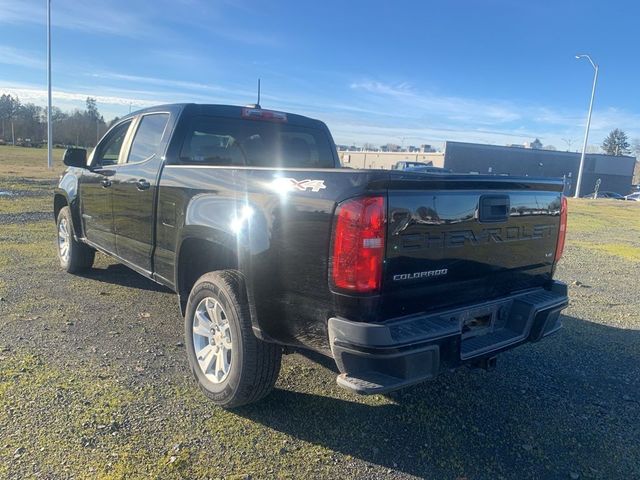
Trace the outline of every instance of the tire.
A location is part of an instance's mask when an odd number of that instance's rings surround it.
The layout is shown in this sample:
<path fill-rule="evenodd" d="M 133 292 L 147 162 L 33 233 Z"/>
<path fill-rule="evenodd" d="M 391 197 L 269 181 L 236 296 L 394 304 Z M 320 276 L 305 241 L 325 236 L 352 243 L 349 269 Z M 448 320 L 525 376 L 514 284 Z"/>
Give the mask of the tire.
<path fill-rule="evenodd" d="M 275 344 L 262 341 L 254 335 L 250 318 L 249 307 L 241 276 L 237 271 L 229 270 L 206 273 L 195 284 L 189 296 L 185 317 L 185 344 L 190 368 L 202 392 L 217 405 L 224 408 L 232 408 L 256 402 L 271 392 L 278 377 L 281 364 L 282 348 Z M 215 330 L 216 334 L 202 335 Z M 217 322 L 219 327 L 210 326 Z M 207 323 L 212 317 L 214 321 Z"/>
<path fill-rule="evenodd" d="M 69 273 L 76 273 L 91 268 L 94 262 L 95 254 L 95 250 L 87 245 L 79 242 L 75 239 L 74 234 L 73 222 L 71 212 L 69 206 L 64 206 L 59 213 L 56 222 L 58 235 L 57 236 L 57 254 L 62 268 Z"/>

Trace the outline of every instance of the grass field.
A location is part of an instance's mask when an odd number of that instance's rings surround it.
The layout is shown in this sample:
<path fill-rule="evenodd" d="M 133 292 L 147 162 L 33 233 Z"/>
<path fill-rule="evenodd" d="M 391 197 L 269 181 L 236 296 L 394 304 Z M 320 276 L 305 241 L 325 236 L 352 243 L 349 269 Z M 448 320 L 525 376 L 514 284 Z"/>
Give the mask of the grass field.
<path fill-rule="evenodd" d="M 502 355 L 494 372 L 460 370 L 392 396 L 359 397 L 338 388 L 329 361 L 297 354 L 286 356 L 276 390 L 260 404 L 229 412 L 214 407 L 200 394 L 188 371 L 175 295 L 99 254 L 93 270 L 81 276 L 64 275 L 57 264 L 50 193 L 60 172 L 61 151 L 56 150 L 56 169 L 46 170 L 46 150 L 0 147 L 0 191 L 13 193 L 0 196 L 0 478 L 446 478 L 450 479 L 541 478 L 640 478 L 640 336 L 638 270 L 640 263 L 640 203 L 608 201 L 570 200 L 568 245 L 557 276 L 570 284 L 571 305 L 565 312 L 562 332 L 538 344 L 527 345 Z"/>

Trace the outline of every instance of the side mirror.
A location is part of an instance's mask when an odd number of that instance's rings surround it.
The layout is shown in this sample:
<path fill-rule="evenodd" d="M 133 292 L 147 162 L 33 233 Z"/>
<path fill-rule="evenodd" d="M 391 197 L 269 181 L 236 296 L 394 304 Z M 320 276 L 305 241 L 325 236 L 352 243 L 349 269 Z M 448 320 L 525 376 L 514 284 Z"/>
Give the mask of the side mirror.
<path fill-rule="evenodd" d="M 69 148 L 65 150 L 63 157 L 63 163 L 68 166 L 72 167 L 87 168 L 87 150 L 82 148 Z"/>

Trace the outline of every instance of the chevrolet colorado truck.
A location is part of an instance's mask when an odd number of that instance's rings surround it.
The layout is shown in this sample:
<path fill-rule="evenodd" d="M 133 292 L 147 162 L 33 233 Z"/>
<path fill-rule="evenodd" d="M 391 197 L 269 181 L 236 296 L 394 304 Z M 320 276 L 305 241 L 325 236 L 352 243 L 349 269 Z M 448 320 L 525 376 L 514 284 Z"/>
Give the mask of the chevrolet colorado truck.
<path fill-rule="evenodd" d="M 91 268 L 96 250 L 105 253 L 144 276 L 177 292 L 183 317 L 187 360 L 201 390 L 216 404 L 228 408 L 256 401 L 268 394 L 278 377 L 282 353 L 305 347 L 335 359 L 338 385 L 362 394 L 384 393 L 430 379 L 442 371 L 465 365 L 491 368 L 499 352 L 551 335 L 561 327 L 560 311 L 568 305 L 567 286 L 552 279 L 564 246 L 567 212 L 561 179 L 342 169 L 331 134 L 324 123 L 298 115 L 251 107 L 183 104 L 157 106 L 130 114 L 112 126 L 88 157 L 85 149 L 67 149 L 63 160 L 68 167 L 55 191 L 54 204 L 60 265 L 70 273 Z"/>

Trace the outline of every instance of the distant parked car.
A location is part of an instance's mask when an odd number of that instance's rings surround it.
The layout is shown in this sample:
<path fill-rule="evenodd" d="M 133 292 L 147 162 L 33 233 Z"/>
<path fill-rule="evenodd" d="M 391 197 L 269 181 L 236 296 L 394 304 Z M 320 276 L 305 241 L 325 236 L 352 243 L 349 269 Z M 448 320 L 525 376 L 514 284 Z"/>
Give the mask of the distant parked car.
<path fill-rule="evenodd" d="M 425 173 L 454 173 L 450 170 L 442 167 L 428 166 L 416 166 L 414 167 L 409 167 L 404 170 L 408 172 Z"/>
<path fill-rule="evenodd" d="M 636 201 L 640 201 L 640 192 L 636 192 L 625 196 L 624 199 L 627 200 Z"/>
<path fill-rule="evenodd" d="M 427 163 L 414 161 L 399 161 L 394 165 L 393 164 L 392 169 L 399 170 L 404 170 L 415 167 L 425 167 L 432 166 L 431 162 Z"/>
<path fill-rule="evenodd" d="M 623 200 L 626 198 L 625 197 L 615 192 L 605 191 L 601 191 L 596 193 L 591 193 L 582 197 L 582 198 L 601 199 L 610 199 Z"/>

